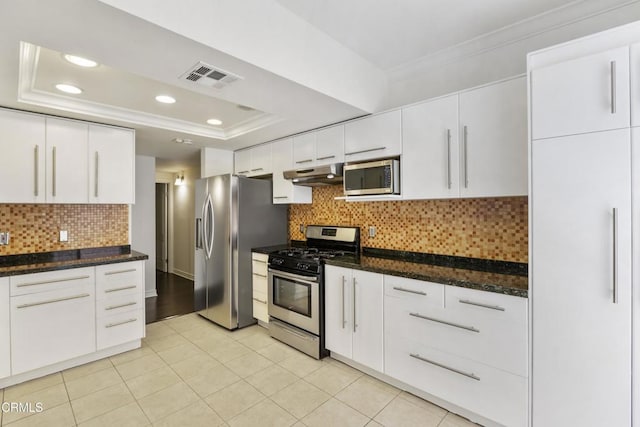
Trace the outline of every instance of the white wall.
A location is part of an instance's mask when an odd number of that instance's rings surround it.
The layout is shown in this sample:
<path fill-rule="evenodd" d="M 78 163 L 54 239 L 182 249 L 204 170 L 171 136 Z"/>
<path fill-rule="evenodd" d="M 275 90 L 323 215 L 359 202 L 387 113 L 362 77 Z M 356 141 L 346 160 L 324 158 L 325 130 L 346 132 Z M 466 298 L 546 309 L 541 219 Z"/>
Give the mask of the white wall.
<path fill-rule="evenodd" d="M 145 289 L 147 297 L 156 296 L 156 275 L 155 271 L 156 265 L 155 220 L 155 158 L 144 156 L 136 156 L 135 173 L 135 186 L 136 202 L 132 207 L 131 221 L 132 225 L 131 240 L 132 249 L 147 254 L 149 257 L 145 264 Z"/>
<path fill-rule="evenodd" d="M 200 177 L 202 178 L 220 175 L 229 173 L 233 173 L 234 159 L 233 151 L 210 148 L 201 148 L 201 172 Z"/>
<path fill-rule="evenodd" d="M 178 186 L 172 186 L 173 194 L 173 253 L 174 257 L 173 264 L 173 273 L 189 279 L 193 281 L 194 267 L 195 243 L 195 180 L 200 178 L 200 168 L 184 169 L 185 181 L 184 185 Z"/>

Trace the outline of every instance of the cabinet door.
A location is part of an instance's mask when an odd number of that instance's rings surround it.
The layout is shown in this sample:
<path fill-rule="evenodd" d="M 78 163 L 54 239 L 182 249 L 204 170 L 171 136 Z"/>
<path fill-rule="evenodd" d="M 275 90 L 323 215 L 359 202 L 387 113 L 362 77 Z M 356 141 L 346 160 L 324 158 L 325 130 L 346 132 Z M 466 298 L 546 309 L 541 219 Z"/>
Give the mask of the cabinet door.
<path fill-rule="evenodd" d="M 272 173 L 272 159 L 271 144 L 263 144 L 258 146 L 257 146 L 250 149 L 251 153 L 251 158 L 250 162 L 251 166 L 249 176 L 257 176 L 264 175 Z"/>
<path fill-rule="evenodd" d="M 350 162 L 371 159 L 398 156 L 401 154 L 402 141 L 401 140 L 401 111 L 397 110 L 372 116 L 346 124 L 345 127 L 345 161 Z"/>
<path fill-rule="evenodd" d="M 46 117 L 46 192 L 46 200 L 50 203 L 88 203 L 89 195 L 88 144 L 88 124 L 81 122 Z"/>
<path fill-rule="evenodd" d="M 293 138 L 293 169 L 300 169 L 312 166 L 316 164 L 315 160 L 316 158 L 316 132 L 311 132 Z"/>
<path fill-rule="evenodd" d="M 461 143 L 460 197 L 493 197 L 526 195 L 528 190 L 527 141 L 527 102 L 525 77 L 523 77 L 461 93 L 459 98 Z"/>
<path fill-rule="evenodd" d="M 637 73 L 640 73 L 640 43 L 633 44 L 630 49 L 630 90 L 631 122 L 631 126 L 635 127 L 640 126 L 640 75 Z"/>
<path fill-rule="evenodd" d="M 316 132 L 316 164 L 327 164 L 340 162 L 344 162 L 344 125 L 340 125 L 320 130 Z"/>
<path fill-rule="evenodd" d="M 459 197 L 458 101 L 458 95 L 453 95 L 433 101 L 407 108 L 402 110 L 403 147 L 402 162 L 402 196 L 406 199 L 431 199 Z"/>
<path fill-rule="evenodd" d="M 353 301 L 352 270 L 333 266 L 325 266 L 325 330 L 326 334 L 325 341 L 327 349 L 349 358 L 353 357 L 352 337 L 353 325 Z"/>
<path fill-rule="evenodd" d="M 246 176 L 250 173 L 251 165 L 251 150 L 247 149 L 243 150 L 234 152 L 234 173 L 237 175 L 242 175 Z"/>
<path fill-rule="evenodd" d="M 532 379 L 533 425 L 631 426 L 631 149 L 629 129 L 624 129 L 535 141 L 532 145 L 532 248 L 531 259 L 532 354 L 533 360 Z"/>
<path fill-rule="evenodd" d="M 272 143 L 273 175 L 272 174 L 273 192 L 273 204 L 304 203 L 311 203 L 312 199 L 312 191 L 310 187 L 295 186 L 290 180 L 284 179 L 282 172 L 293 169 L 293 153 L 292 138 L 276 141 Z"/>
<path fill-rule="evenodd" d="M 353 360 L 378 371 L 383 372 L 383 298 L 384 293 L 383 284 L 383 275 L 375 273 L 357 270 L 353 270 L 352 277 L 353 309 L 352 315 L 354 324 L 353 331 Z"/>
<path fill-rule="evenodd" d="M 0 128 L 2 132 L 0 139 L 0 152 L 2 153 L 3 165 L 0 169 L 0 203 L 43 203 L 45 198 L 45 119 L 41 116 L 28 114 L 6 110 L 0 110 Z"/>
<path fill-rule="evenodd" d="M 135 153 L 135 145 L 134 132 L 130 130 L 105 126 L 89 125 L 89 203 L 122 204 L 135 204 L 134 195 Z"/>
<path fill-rule="evenodd" d="M 5 277 L 0 279 L 0 379 L 10 376 L 11 372 L 10 345 L 10 315 L 9 278 Z"/>
<path fill-rule="evenodd" d="M 622 47 L 537 69 L 531 71 L 531 94 L 532 138 L 536 139 L 629 127 L 629 47 Z"/>

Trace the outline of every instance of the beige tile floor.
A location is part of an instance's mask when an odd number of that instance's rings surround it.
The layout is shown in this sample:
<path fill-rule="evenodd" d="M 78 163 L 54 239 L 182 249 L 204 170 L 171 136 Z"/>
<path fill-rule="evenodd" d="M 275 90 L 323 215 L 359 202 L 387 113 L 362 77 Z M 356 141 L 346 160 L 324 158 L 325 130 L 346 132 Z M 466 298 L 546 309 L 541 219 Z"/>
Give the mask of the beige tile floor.
<path fill-rule="evenodd" d="M 220 328 L 193 314 L 148 325 L 142 348 L 1 390 L 0 399 L 5 402 L 42 402 L 45 410 L 40 413 L 0 413 L 0 425 L 13 427 L 34 426 L 190 426 L 341 426 L 382 426 L 465 427 L 476 425 L 441 408 L 373 378 L 333 359 L 314 360 L 269 337 L 265 329 L 255 326 L 232 332 Z"/>

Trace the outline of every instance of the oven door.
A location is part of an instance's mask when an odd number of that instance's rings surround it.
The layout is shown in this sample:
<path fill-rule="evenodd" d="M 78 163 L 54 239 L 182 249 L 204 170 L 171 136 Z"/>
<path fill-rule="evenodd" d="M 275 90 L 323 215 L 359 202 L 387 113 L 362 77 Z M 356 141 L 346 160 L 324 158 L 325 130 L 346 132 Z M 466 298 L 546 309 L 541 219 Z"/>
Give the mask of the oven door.
<path fill-rule="evenodd" d="M 269 315 L 283 321 L 317 335 L 320 333 L 319 317 L 319 276 L 305 276 L 277 270 L 270 268 L 268 277 L 269 291 Z"/>

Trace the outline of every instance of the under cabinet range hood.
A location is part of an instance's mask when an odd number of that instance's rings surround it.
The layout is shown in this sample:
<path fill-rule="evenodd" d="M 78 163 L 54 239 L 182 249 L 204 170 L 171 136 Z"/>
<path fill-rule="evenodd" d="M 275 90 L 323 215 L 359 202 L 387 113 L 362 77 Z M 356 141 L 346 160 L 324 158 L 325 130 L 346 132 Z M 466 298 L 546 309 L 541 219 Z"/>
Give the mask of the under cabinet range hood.
<path fill-rule="evenodd" d="M 335 163 L 331 164 L 318 166 L 301 169 L 292 170 L 283 172 L 284 178 L 292 181 L 295 185 L 312 186 L 317 186 L 341 184 L 343 180 L 343 163 Z"/>

